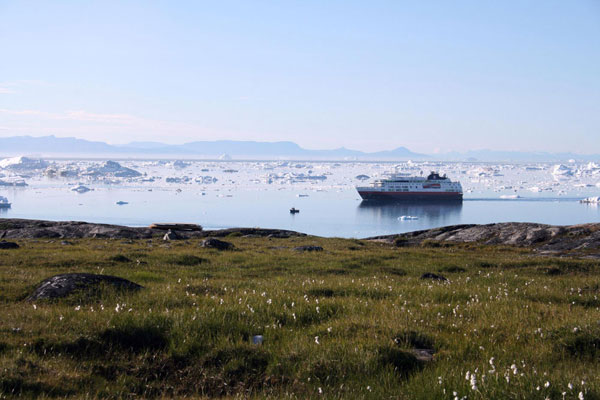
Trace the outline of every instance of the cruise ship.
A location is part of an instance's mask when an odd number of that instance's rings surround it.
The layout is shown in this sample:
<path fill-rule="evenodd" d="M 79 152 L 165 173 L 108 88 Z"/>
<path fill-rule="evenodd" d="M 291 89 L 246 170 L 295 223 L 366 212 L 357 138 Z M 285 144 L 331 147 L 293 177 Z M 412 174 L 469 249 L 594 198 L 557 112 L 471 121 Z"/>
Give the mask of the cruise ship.
<path fill-rule="evenodd" d="M 463 196 L 462 187 L 460 182 L 454 182 L 447 178 L 445 174 L 441 176 L 436 172 L 431 172 L 426 178 L 422 177 L 414 177 L 403 174 L 396 173 L 390 174 L 387 178 L 374 181 L 370 186 L 356 188 L 359 194 L 363 200 L 414 201 L 462 201 Z"/>

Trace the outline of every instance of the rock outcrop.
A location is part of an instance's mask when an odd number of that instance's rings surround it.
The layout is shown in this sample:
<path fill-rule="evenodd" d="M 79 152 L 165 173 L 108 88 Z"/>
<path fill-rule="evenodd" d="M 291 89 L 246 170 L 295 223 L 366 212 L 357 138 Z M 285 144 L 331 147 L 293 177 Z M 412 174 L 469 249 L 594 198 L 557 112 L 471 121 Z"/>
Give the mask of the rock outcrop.
<path fill-rule="evenodd" d="M 26 299 L 30 301 L 45 299 L 63 298 L 80 291 L 85 291 L 96 288 L 103 284 L 111 286 L 118 290 L 131 291 L 140 290 L 142 286 L 123 278 L 107 275 L 99 275 L 84 273 L 71 273 L 53 276 L 42 281 L 32 294 Z"/>
<path fill-rule="evenodd" d="M 162 238 L 166 235 L 162 224 L 155 224 L 148 227 L 131 227 L 115 225 L 90 223 L 74 221 L 50 221 L 19 219 L 0 219 L 0 238 L 13 239 L 55 238 L 66 239 L 91 238 L 126 239 L 139 239 Z M 204 231 L 197 225 L 198 229 L 190 230 L 187 224 L 181 224 L 181 229 L 171 229 L 172 235 L 182 239 L 217 237 L 225 237 L 229 235 L 277 238 L 286 238 L 294 236 L 307 236 L 304 234 L 286 230 L 253 228 L 235 228 L 219 230 Z M 172 227 L 177 228 L 176 224 Z"/>
<path fill-rule="evenodd" d="M 401 234 L 372 237 L 366 240 L 374 240 L 385 241 L 402 246 L 420 245 L 429 242 L 476 243 L 491 245 L 507 245 L 533 248 L 538 251 L 544 251 L 553 252 L 575 250 L 600 250 L 600 223 L 596 223 L 566 226 L 559 226 L 531 223 L 496 223 L 483 225 L 457 225 L 405 233 Z"/>

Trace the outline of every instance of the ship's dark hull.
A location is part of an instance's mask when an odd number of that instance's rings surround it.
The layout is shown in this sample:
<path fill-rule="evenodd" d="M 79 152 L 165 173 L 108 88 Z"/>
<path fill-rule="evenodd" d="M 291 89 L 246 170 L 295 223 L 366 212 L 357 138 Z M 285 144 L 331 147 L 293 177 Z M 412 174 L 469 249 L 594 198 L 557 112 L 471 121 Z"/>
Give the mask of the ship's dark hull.
<path fill-rule="evenodd" d="M 359 190 L 358 192 L 363 200 L 372 201 L 423 201 L 446 202 L 460 202 L 463 198 L 463 194 L 459 192 L 393 192 L 371 191 L 367 191 Z"/>

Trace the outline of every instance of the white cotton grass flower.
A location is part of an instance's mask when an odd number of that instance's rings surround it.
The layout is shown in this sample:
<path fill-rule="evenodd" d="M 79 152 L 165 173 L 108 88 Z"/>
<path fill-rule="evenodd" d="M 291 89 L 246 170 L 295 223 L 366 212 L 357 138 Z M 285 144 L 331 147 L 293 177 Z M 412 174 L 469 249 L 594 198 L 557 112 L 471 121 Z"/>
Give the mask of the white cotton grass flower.
<path fill-rule="evenodd" d="M 478 390 L 477 383 L 476 374 L 473 373 L 470 378 L 470 382 L 471 388 L 473 391 L 477 391 Z"/>
<path fill-rule="evenodd" d="M 583 392 L 580 391 L 578 395 L 578 399 L 580 400 L 584 400 L 584 397 Z"/>
<path fill-rule="evenodd" d="M 320 344 L 319 341 L 319 336 L 315 336 L 315 338 L 314 339 L 316 344 Z"/>
<path fill-rule="evenodd" d="M 548 381 L 546 381 L 546 383 L 544 385 L 545 388 L 548 388 L 550 386 L 550 382 Z"/>

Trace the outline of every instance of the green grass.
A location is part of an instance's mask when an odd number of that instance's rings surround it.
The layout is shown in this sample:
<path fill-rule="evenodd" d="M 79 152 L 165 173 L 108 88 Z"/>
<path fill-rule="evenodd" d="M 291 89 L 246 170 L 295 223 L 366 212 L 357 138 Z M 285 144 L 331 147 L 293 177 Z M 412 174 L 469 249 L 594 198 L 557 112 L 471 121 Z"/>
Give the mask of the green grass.
<path fill-rule="evenodd" d="M 232 237 L 226 238 L 236 246 L 236 251 L 221 252 L 199 247 L 199 240 L 172 242 L 165 247 L 161 241 L 74 240 L 72 246 L 61 246 L 59 241 L 20 240 L 21 249 L 0 251 L 0 398 L 153 398 L 176 397 L 406 399 L 490 399 L 576 399 L 581 391 L 586 399 L 600 399 L 600 265 L 593 260 L 539 257 L 525 249 L 470 245 L 449 245 L 430 242 L 416 248 L 364 241 L 307 237 L 282 239 Z M 146 287 L 136 293 L 123 293 L 104 286 L 88 295 L 76 295 L 66 299 L 31 303 L 25 300 L 39 282 L 52 275 L 70 272 L 104 273 L 129 279 Z M 322 245 L 323 252 L 297 252 L 292 248 L 303 245 Z M 450 282 L 419 279 L 424 272 L 443 274 Z M 414 349 L 434 351 L 433 361 L 422 360 Z M 262 346 L 251 343 L 254 335 L 265 337 Z"/>

